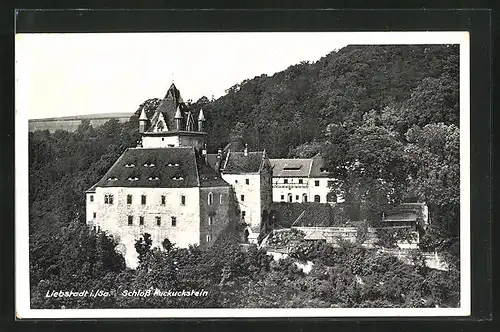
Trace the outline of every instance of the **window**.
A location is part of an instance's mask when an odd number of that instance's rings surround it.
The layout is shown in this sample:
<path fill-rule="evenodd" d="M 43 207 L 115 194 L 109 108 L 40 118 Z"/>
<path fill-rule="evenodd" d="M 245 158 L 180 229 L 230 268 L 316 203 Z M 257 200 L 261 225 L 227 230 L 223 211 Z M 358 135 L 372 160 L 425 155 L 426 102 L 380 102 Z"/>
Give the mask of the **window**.
<path fill-rule="evenodd" d="M 249 186 L 249 179 L 246 179 L 245 181 L 247 186 L 248 184 Z"/>
<path fill-rule="evenodd" d="M 288 184 L 288 179 L 284 179 L 284 184 Z"/>
<path fill-rule="evenodd" d="M 93 212 L 93 219 L 96 219 L 96 212 Z"/>
<path fill-rule="evenodd" d="M 144 205 L 146 204 L 146 195 L 141 195 L 141 204 Z"/>
<path fill-rule="evenodd" d="M 165 205 L 166 203 L 166 196 L 165 195 L 161 195 L 161 205 Z"/>
<path fill-rule="evenodd" d="M 219 203 L 222 204 L 223 202 L 223 195 L 221 192 L 220 197 Z"/>
<path fill-rule="evenodd" d="M 212 192 L 209 192 L 208 195 L 208 205 L 212 205 L 213 203 L 213 196 Z"/>
<path fill-rule="evenodd" d="M 113 195 L 109 194 L 106 194 L 104 198 L 104 202 L 105 204 L 109 204 L 112 205 L 113 203 Z"/>
<path fill-rule="evenodd" d="M 320 196 L 319 195 L 315 195 L 314 198 L 314 202 L 320 202 Z"/>
<path fill-rule="evenodd" d="M 133 224 L 133 216 L 128 216 L 128 224 L 129 226 Z"/>
<path fill-rule="evenodd" d="M 172 216 L 171 219 L 171 225 L 172 227 L 176 227 L 177 221 L 176 217 Z"/>
<path fill-rule="evenodd" d="M 160 216 L 156 216 L 156 222 L 157 226 L 161 226 L 161 217 Z"/>
<path fill-rule="evenodd" d="M 186 203 L 186 196 L 185 195 L 181 195 L 181 205 L 185 205 Z"/>
<path fill-rule="evenodd" d="M 318 187 L 319 185 L 320 180 L 319 182 L 319 180 L 315 180 L 315 186 Z"/>
<path fill-rule="evenodd" d="M 327 183 L 328 187 L 333 187 L 334 185 L 334 181 L 333 180 L 329 180 Z"/>
<path fill-rule="evenodd" d="M 285 197 L 284 195 L 281 195 L 281 201 L 284 201 Z"/>
<path fill-rule="evenodd" d="M 211 236 L 210 235 L 206 235 L 206 241 L 208 244 L 211 240 Z"/>
<path fill-rule="evenodd" d="M 141 216 L 139 218 L 139 223 L 140 225 L 144 225 L 144 218 L 145 217 Z"/>
<path fill-rule="evenodd" d="M 299 184 L 303 184 L 303 179 L 299 179 L 298 182 Z"/>
<path fill-rule="evenodd" d="M 241 197 L 241 201 L 244 201 L 245 197 L 244 195 L 241 195 L 240 199 Z"/>
<path fill-rule="evenodd" d="M 296 195 L 295 198 L 296 201 L 299 201 L 299 195 Z"/>
<path fill-rule="evenodd" d="M 208 225 L 212 225 L 213 223 L 213 216 L 209 216 L 208 219 Z"/>
<path fill-rule="evenodd" d="M 241 211 L 241 215 L 242 219 L 245 219 L 246 213 L 246 211 Z"/>
<path fill-rule="evenodd" d="M 238 183 L 238 180 L 235 180 L 235 183 Z"/>
<path fill-rule="evenodd" d="M 132 195 L 127 195 L 127 204 L 132 204 Z"/>
<path fill-rule="evenodd" d="M 308 200 L 307 194 L 304 193 L 303 196 L 303 202 L 307 202 Z"/>
<path fill-rule="evenodd" d="M 92 195 L 90 195 L 90 202 L 93 202 L 94 200 L 94 196 Z"/>
<path fill-rule="evenodd" d="M 164 138 L 162 136 L 162 141 L 164 141 Z"/>
<path fill-rule="evenodd" d="M 292 200 L 292 194 L 288 194 L 288 202 L 290 202 L 291 204 Z"/>

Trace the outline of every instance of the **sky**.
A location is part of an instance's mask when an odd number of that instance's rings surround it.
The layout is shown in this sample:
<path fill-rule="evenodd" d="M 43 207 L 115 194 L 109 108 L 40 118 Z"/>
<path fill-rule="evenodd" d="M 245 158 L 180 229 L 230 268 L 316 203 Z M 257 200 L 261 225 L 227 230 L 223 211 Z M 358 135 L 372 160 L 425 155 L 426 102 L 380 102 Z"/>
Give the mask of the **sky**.
<path fill-rule="evenodd" d="M 184 100 L 197 100 L 203 96 L 217 98 L 225 94 L 225 90 L 242 81 L 263 74 L 272 75 L 302 61 L 316 61 L 329 53 L 346 45 L 346 41 L 332 33 L 115 33 L 96 34 L 16 34 L 16 109 L 23 108 L 29 119 L 113 112 L 134 112 L 141 103 L 148 98 L 163 97 L 173 80 L 179 89 Z"/>
<path fill-rule="evenodd" d="M 447 44 L 468 42 L 468 34 L 464 32 L 298 32 L 292 33 L 262 32 L 242 33 L 130 33 L 16 34 L 15 42 L 16 112 L 30 119 L 104 113 L 133 113 L 144 100 L 151 98 L 162 98 L 173 81 L 176 85 L 184 100 L 197 100 L 203 96 L 219 98 L 227 89 L 242 81 L 263 74 L 272 75 L 302 61 L 314 62 L 331 52 L 351 44 Z"/>

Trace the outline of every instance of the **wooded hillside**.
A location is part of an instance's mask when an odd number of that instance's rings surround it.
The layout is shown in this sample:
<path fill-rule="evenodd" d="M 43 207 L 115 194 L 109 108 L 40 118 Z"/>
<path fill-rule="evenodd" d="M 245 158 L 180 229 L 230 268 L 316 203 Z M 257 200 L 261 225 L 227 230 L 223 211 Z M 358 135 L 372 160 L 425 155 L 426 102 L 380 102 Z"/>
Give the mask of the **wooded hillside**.
<path fill-rule="evenodd" d="M 377 219 L 388 206 L 399 202 L 417 200 L 427 202 L 431 211 L 432 224 L 420 246 L 427 250 L 449 251 L 454 254 L 454 266 L 458 266 L 458 251 L 452 250 L 459 237 L 459 95 L 458 46 L 423 46 L 349 46 L 326 56 L 316 63 L 300 63 L 270 77 L 265 75 L 244 81 L 230 88 L 225 96 L 213 101 L 204 97 L 189 106 L 198 109 L 203 106 L 208 121 L 210 150 L 215 151 L 237 137 L 242 137 L 251 150 L 266 149 L 270 157 L 309 157 L 321 151 L 329 168 L 339 180 L 334 186 L 345 195 L 347 212 L 352 220 Z M 57 131 L 38 131 L 29 134 L 30 274 L 33 307 L 66 307 L 245 306 L 249 307 L 312 306 L 458 306 L 458 271 L 442 272 L 429 271 L 419 263 L 411 268 L 390 258 L 376 256 L 361 248 L 348 246 L 333 255 L 330 248 L 318 248 L 309 259 L 317 259 L 316 269 L 307 277 L 288 260 L 278 264 L 270 263 L 266 255 L 254 249 L 245 254 L 218 248 L 203 254 L 194 248 L 164 252 L 144 250 L 144 258 L 138 271 L 126 270 L 122 256 L 114 254 L 114 240 L 102 235 L 97 237 L 85 228 L 85 191 L 98 181 L 126 148 L 134 146 L 139 138 L 137 131 L 138 111 L 127 124 L 112 120 L 94 129 L 86 120 L 75 132 Z M 155 303 L 109 298 L 99 302 L 86 300 L 76 302 L 47 299 L 43 295 L 50 289 L 92 288 L 150 287 L 149 286 L 208 287 L 214 296 L 199 302 L 165 299 Z M 188 263 L 177 272 L 164 270 L 180 257 Z M 153 98 L 145 102 L 150 113 L 159 102 Z"/>

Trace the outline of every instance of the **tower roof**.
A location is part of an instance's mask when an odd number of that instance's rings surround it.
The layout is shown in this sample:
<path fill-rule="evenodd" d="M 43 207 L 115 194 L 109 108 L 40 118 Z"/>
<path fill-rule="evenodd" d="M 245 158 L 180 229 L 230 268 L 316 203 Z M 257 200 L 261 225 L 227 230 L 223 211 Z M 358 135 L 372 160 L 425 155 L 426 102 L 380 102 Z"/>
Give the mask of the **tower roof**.
<path fill-rule="evenodd" d="M 204 121 L 206 120 L 204 114 L 203 109 L 200 109 L 199 115 L 198 117 L 198 121 Z"/>
<path fill-rule="evenodd" d="M 184 118 L 184 113 L 187 107 L 183 102 L 181 97 L 180 92 L 173 83 L 172 84 L 165 94 L 165 96 L 158 107 L 155 111 L 155 114 L 152 119 L 152 127 L 154 126 L 154 122 L 158 117 L 159 113 L 162 113 L 165 120 L 168 128 L 176 128 L 175 124 L 175 120 L 178 115 L 180 115 L 180 118 Z"/>
<path fill-rule="evenodd" d="M 182 112 L 181 114 L 180 106 L 177 106 L 176 112 L 174 118 L 175 119 L 183 119 Z"/>
<path fill-rule="evenodd" d="M 139 119 L 140 120 L 146 120 L 146 121 L 148 120 L 145 110 L 144 106 L 141 111 L 141 113 Z"/>

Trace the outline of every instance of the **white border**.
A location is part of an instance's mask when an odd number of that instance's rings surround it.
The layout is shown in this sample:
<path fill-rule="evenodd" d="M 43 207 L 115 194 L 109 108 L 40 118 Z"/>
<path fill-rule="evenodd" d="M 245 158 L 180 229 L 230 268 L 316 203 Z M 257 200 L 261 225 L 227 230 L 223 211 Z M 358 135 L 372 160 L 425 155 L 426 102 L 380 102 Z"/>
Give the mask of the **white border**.
<path fill-rule="evenodd" d="M 15 199 L 16 203 L 15 210 L 16 219 L 15 228 L 15 276 L 16 314 L 17 318 L 168 318 L 221 318 L 244 317 L 352 317 L 427 316 L 470 316 L 471 285 L 470 278 L 470 111 L 470 59 L 469 32 L 331 32 L 348 40 L 350 44 L 368 45 L 377 44 L 460 44 L 460 175 L 461 179 L 460 268 L 461 272 L 460 285 L 460 308 L 323 308 L 235 309 L 69 309 L 30 309 L 29 263 L 28 252 L 29 254 L 28 197 L 28 116 L 16 110 L 23 101 L 22 96 L 19 96 L 16 89 L 15 138 Z M 18 86 L 18 76 L 21 71 L 29 71 L 29 68 L 19 68 L 16 61 L 16 87 Z M 18 52 L 18 45 L 16 42 L 16 60 L 22 52 Z M 19 109 L 26 110 L 25 106 Z"/>

